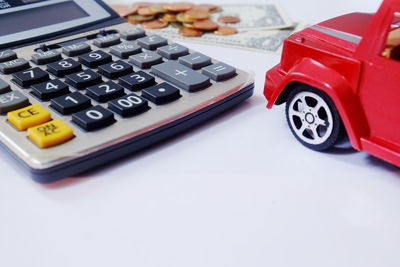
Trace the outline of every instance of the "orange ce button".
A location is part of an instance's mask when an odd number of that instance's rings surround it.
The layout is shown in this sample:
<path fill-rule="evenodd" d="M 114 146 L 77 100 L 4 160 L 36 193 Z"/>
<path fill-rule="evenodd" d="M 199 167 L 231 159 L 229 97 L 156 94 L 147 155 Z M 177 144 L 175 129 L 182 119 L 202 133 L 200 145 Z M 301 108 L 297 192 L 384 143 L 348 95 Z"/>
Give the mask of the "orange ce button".
<path fill-rule="evenodd" d="M 8 121 L 12 124 L 19 130 L 25 130 L 31 127 L 47 122 L 51 120 L 51 115 L 49 111 L 38 104 L 35 104 L 30 106 L 17 110 L 7 113 Z"/>

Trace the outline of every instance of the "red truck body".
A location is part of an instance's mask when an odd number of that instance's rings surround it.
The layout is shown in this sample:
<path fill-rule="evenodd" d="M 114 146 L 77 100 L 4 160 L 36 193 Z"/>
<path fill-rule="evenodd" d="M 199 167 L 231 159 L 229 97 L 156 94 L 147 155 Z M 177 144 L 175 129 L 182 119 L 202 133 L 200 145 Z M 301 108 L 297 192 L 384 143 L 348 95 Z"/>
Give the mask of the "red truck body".
<path fill-rule="evenodd" d="M 308 86 L 328 97 L 330 102 L 334 104 L 333 112 L 337 112 L 352 145 L 355 149 L 364 151 L 400 167 L 400 57 L 396 55 L 396 49 L 400 48 L 400 37 L 396 37 L 396 30 L 400 28 L 400 0 L 385 0 L 376 14 L 352 13 L 323 22 L 296 33 L 285 40 L 281 62 L 267 73 L 264 94 L 268 101 L 267 108 L 272 108 L 274 104 L 281 104 L 287 102 L 291 92 L 300 86 Z M 304 111 L 305 116 L 299 115 L 299 119 L 309 118 L 308 122 L 313 121 L 312 116 Z M 390 44 L 398 40 L 399 44 Z"/>

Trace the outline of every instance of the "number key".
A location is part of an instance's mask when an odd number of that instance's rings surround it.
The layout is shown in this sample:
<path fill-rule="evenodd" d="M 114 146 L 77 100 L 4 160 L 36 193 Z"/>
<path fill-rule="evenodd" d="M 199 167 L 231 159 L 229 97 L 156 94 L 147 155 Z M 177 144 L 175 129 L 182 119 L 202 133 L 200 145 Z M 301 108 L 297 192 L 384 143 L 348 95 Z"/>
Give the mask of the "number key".
<path fill-rule="evenodd" d="M 66 84 L 61 81 L 57 79 L 58 80 L 53 80 L 38 84 L 32 86 L 32 89 L 31 94 L 41 99 L 42 100 L 46 101 L 59 96 L 70 93 L 69 88 Z"/>
<path fill-rule="evenodd" d="M 72 59 L 66 59 L 47 65 L 47 71 L 58 77 L 63 77 L 66 75 L 70 74 L 75 73 L 82 70 L 82 65 L 74 60 Z"/>
<path fill-rule="evenodd" d="M 50 106 L 59 112 L 64 115 L 72 114 L 72 113 L 80 111 L 87 108 L 91 107 L 91 102 L 89 98 L 78 92 L 74 92 L 60 97 L 55 98 L 51 100 L 51 104 Z"/>
<path fill-rule="evenodd" d="M 14 81 L 18 84 L 23 87 L 28 87 L 34 84 L 40 83 L 49 80 L 49 76 L 48 73 L 37 67 L 27 70 L 18 72 L 13 74 Z"/>
<path fill-rule="evenodd" d="M 126 75 L 133 72 L 133 66 L 121 60 L 118 61 L 114 62 L 103 65 L 98 68 L 98 72 L 103 75 L 111 79 L 115 79 L 124 75 Z"/>
<path fill-rule="evenodd" d="M 108 82 L 87 88 L 87 95 L 99 102 L 107 102 L 107 101 L 124 95 L 124 91 L 123 87 L 111 81 L 108 81 Z"/>
<path fill-rule="evenodd" d="M 96 106 L 89 109 L 76 113 L 75 112 L 72 116 L 72 121 L 87 131 L 92 131 L 101 128 L 103 128 L 112 124 L 115 122 L 114 116 L 112 112 L 106 109 L 101 106 Z"/>
<path fill-rule="evenodd" d="M 152 76 L 142 71 L 139 71 L 132 74 L 124 76 L 119 79 L 120 84 L 127 88 L 131 90 L 138 90 L 149 87 L 155 84 L 155 78 Z"/>
<path fill-rule="evenodd" d="M 66 76 L 66 82 L 74 87 L 78 89 L 82 89 L 102 82 L 102 77 L 98 74 L 89 69 L 84 70 L 84 71 L 69 75 Z"/>
<path fill-rule="evenodd" d="M 148 105 L 148 101 L 140 97 L 135 94 L 129 94 L 129 95 L 110 101 L 108 107 L 111 110 L 115 112 L 123 117 L 128 117 L 140 114 L 150 109 Z"/>
<path fill-rule="evenodd" d="M 109 54 L 99 50 L 91 52 L 79 56 L 79 62 L 80 62 L 86 66 L 92 68 L 97 68 L 98 66 L 106 64 L 112 61 L 112 57 Z"/>

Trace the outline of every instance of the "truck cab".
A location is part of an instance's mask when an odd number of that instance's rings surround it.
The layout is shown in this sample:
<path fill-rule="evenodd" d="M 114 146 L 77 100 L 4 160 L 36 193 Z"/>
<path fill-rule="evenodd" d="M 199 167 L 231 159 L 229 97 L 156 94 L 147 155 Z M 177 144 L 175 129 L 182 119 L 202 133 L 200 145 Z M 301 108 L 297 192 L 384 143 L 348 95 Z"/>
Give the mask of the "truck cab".
<path fill-rule="evenodd" d="M 286 103 L 286 116 L 290 129 L 298 141 L 309 148 L 319 151 L 328 149 L 335 145 L 343 135 L 347 134 L 352 145 L 355 149 L 364 151 L 400 167 L 400 82 L 398 78 L 400 74 L 400 0 L 384 0 L 376 14 L 353 13 L 325 21 L 294 34 L 285 40 L 281 62 L 267 73 L 264 94 L 268 101 L 267 108 Z"/>

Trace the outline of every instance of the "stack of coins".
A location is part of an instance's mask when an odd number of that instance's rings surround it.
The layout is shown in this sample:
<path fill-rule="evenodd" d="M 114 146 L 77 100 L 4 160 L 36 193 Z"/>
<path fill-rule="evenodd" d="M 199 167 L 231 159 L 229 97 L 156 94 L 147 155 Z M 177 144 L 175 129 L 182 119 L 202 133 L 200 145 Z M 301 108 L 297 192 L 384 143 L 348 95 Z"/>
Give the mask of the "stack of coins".
<path fill-rule="evenodd" d="M 213 33 L 219 35 L 230 35 L 235 34 L 239 31 L 234 27 L 221 25 L 210 19 L 210 14 L 222 11 L 219 6 L 211 4 L 201 4 L 197 5 L 187 2 L 180 2 L 178 3 L 161 3 L 157 4 L 145 3 L 137 3 L 130 5 L 118 5 L 112 6 L 121 16 L 126 18 L 130 23 L 137 24 L 141 24 L 143 28 L 150 29 L 161 29 L 171 25 L 178 28 L 181 35 L 187 37 L 197 37 L 201 36 L 205 33 Z M 232 16 L 222 16 L 218 18 L 218 22 L 225 24 L 239 23 L 241 18 Z"/>

